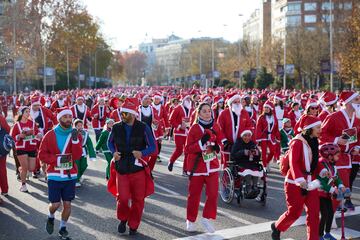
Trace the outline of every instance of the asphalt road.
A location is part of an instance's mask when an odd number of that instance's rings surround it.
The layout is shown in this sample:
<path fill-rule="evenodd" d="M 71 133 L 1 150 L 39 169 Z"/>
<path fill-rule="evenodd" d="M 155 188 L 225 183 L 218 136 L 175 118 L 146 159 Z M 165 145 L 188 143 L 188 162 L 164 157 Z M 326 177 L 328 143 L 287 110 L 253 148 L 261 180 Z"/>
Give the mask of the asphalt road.
<path fill-rule="evenodd" d="M 213 234 L 205 234 L 199 222 L 197 233 L 190 234 L 185 231 L 187 187 L 188 179 L 182 176 L 181 159 L 176 165 L 172 174 L 167 171 L 167 162 L 173 150 L 173 143 L 165 141 L 161 156 L 163 161 L 156 165 L 154 174 L 156 187 L 156 193 L 146 199 L 145 209 L 141 225 L 138 230 L 138 235 L 131 239 L 227 239 L 270 240 L 270 223 L 278 218 L 286 209 L 283 187 L 283 178 L 274 165 L 268 179 L 269 189 L 267 205 L 263 206 L 253 200 L 245 200 L 239 207 L 235 200 L 230 204 L 223 203 L 219 196 L 218 209 L 218 216 L 214 224 L 217 231 Z M 106 164 L 101 153 L 95 162 L 89 161 L 89 166 L 84 176 L 83 186 L 77 189 L 76 198 L 73 202 L 71 217 L 68 224 L 68 229 L 72 238 L 76 240 L 115 239 L 129 239 L 129 236 L 117 234 L 117 227 L 118 223 L 115 213 L 116 203 L 114 198 L 106 190 L 105 172 Z M 10 190 L 4 204 L 0 206 L 0 239 L 9 240 L 58 239 L 55 233 L 50 237 L 44 229 L 47 216 L 47 186 L 43 179 L 31 179 L 28 185 L 29 193 L 23 193 L 19 191 L 20 183 L 15 179 L 14 162 L 13 158 L 8 157 L 7 161 Z M 345 221 L 347 236 L 353 239 L 360 239 L 360 207 L 353 212 L 347 213 Z M 289 239 L 302 240 L 306 239 L 306 230 L 304 226 L 304 216 L 290 230 L 282 235 L 282 239 Z M 353 197 L 354 204 L 360 205 L 360 177 L 356 181 Z M 59 225 L 60 213 L 56 213 L 56 231 Z M 200 219 L 202 211 L 202 206 L 199 211 L 198 220 Z M 206 199 L 203 193 L 202 202 Z M 340 225 L 340 218 L 336 220 Z"/>

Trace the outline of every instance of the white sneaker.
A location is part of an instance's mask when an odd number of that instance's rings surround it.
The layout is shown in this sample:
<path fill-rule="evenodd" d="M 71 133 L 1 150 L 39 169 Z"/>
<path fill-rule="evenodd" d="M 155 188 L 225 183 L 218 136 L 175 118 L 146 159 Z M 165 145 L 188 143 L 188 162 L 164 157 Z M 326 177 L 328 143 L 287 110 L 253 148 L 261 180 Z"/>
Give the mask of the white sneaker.
<path fill-rule="evenodd" d="M 195 232 L 196 230 L 196 228 L 195 223 L 192 222 L 188 220 L 186 220 L 186 230 L 189 232 Z"/>
<path fill-rule="evenodd" d="M 332 222 L 331 229 L 337 229 L 338 228 L 335 217 L 334 217 Z"/>
<path fill-rule="evenodd" d="M 206 232 L 210 233 L 214 233 L 215 231 L 215 229 L 210 220 L 205 218 L 202 218 L 201 221 L 201 223 L 203 227 L 206 231 Z"/>
<path fill-rule="evenodd" d="M 81 183 L 80 182 L 76 182 L 75 186 L 77 187 L 81 187 Z"/>
<path fill-rule="evenodd" d="M 24 185 L 21 185 L 20 190 L 22 192 L 28 192 L 28 190 L 26 184 L 22 184 Z"/>

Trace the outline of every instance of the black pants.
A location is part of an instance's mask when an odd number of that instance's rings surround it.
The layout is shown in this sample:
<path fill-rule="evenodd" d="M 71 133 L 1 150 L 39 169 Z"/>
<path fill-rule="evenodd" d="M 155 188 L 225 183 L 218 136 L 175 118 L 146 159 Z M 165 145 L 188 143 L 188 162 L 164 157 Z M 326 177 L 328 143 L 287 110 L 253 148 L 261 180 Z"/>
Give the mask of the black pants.
<path fill-rule="evenodd" d="M 333 209 L 332 202 L 331 198 L 328 198 L 320 197 L 320 208 L 321 216 L 319 228 L 319 235 L 322 236 L 324 235 L 324 228 L 326 233 L 330 233 L 331 229 L 331 227 L 334 215 L 334 211 Z"/>
<path fill-rule="evenodd" d="M 158 155 L 159 155 L 161 151 L 162 141 L 160 140 L 157 141 L 158 151 Z"/>
<path fill-rule="evenodd" d="M 350 188 L 352 192 L 352 187 L 357 175 L 357 172 L 358 174 L 360 164 L 353 164 L 352 167 L 350 175 Z"/>

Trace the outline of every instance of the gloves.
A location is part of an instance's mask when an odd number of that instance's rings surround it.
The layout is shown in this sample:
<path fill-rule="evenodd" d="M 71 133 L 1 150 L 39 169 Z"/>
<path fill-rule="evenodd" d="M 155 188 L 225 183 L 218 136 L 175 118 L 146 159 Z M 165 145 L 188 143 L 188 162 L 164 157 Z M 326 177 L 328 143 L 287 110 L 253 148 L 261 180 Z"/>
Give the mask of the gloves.
<path fill-rule="evenodd" d="M 78 140 L 78 136 L 79 132 L 78 130 L 74 128 L 71 133 L 72 142 L 73 141 L 77 141 Z"/>
<path fill-rule="evenodd" d="M 168 165 L 168 169 L 171 173 L 173 169 L 173 164 L 175 164 L 170 162 Z"/>
<path fill-rule="evenodd" d="M 217 145 L 212 146 L 212 150 L 216 152 L 219 152 L 220 150 L 220 149 L 219 145 L 215 144 Z"/>
<path fill-rule="evenodd" d="M 210 134 L 206 133 L 202 136 L 201 141 L 202 145 L 203 145 L 207 142 L 208 142 L 210 138 Z"/>

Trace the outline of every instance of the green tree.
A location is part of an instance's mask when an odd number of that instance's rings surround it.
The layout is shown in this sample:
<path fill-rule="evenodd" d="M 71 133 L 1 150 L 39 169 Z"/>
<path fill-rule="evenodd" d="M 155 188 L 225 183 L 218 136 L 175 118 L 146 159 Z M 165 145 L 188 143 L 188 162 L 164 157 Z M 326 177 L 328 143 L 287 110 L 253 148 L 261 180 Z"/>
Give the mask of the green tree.
<path fill-rule="evenodd" d="M 274 81 L 274 76 L 273 78 L 272 74 L 268 73 L 266 68 L 264 67 L 262 67 L 258 73 L 256 78 L 255 81 L 255 88 L 262 89 L 268 88 Z"/>

